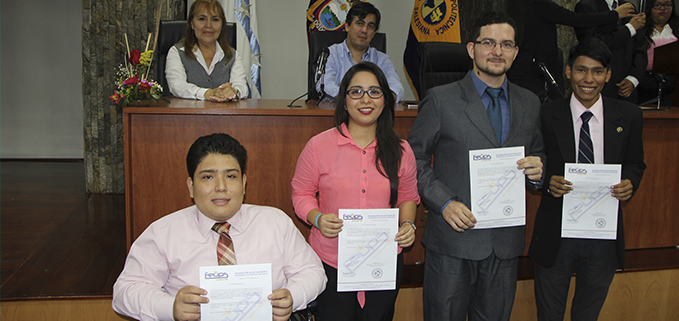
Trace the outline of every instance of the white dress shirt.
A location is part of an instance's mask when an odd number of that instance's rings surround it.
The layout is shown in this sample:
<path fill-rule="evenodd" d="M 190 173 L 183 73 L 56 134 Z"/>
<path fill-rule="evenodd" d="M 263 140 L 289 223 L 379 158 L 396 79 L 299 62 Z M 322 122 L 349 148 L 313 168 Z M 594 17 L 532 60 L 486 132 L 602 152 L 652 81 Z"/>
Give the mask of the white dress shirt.
<path fill-rule="evenodd" d="M 187 76 L 183 64 L 179 55 L 179 50 L 185 50 L 184 46 L 178 50 L 176 46 L 172 46 L 169 51 L 166 60 L 166 77 L 170 92 L 176 97 L 191 99 L 205 100 L 204 94 L 209 88 L 202 88 L 194 84 L 187 82 Z M 229 78 L 233 88 L 240 92 L 240 97 L 246 98 L 249 94 L 245 70 L 238 52 L 234 50 L 234 61 Z M 225 57 L 225 53 L 217 41 L 215 54 L 209 67 L 208 67 L 198 46 L 195 46 L 193 51 L 197 61 L 206 71 L 208 75 L 212 73 L 217 63 Z"/>

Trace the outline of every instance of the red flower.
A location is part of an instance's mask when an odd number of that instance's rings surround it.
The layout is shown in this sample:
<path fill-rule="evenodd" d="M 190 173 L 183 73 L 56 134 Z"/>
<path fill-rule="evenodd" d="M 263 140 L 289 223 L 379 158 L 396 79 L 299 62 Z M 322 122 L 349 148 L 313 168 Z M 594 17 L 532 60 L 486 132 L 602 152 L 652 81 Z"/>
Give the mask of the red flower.
<path fill-rule="evenodd" d="M 125 85 L 131 85 L 133 86 L 139 83 L 140 81 L 139 77 L 136 75 L 127 79 L 122 83 Z"/>
<path fill-rule="evenodd" d="M 141 92 L 146 92 L 150 90 L 152 86 L 147 82 L 142 82 L 139 86 Z"/>
<path fill-rule="evenodd" d="M 132 65 L 138 65 L 140 60 L 140 53 L 138 49 L 134 49 L 130 54 L 129 61 Z"/>
<path fill-rule="evenodd" d="M 109 97 L 113 102 L 117 104 L 120 103 L 121 98 L 123 98 L 123 96 L 116 92 L 117 93 L 115 93 Z"/>

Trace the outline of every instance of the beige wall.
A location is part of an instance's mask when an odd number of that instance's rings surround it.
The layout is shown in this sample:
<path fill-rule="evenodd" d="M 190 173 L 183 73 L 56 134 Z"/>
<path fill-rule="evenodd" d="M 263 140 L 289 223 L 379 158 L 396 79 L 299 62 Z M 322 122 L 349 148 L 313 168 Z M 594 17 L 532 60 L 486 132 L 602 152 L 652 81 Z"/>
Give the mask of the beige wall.
<path fill-rule="evenodd" d="M 82 2 L 75 0 L 56 1 L 42 0 L 25 0 L 21 1 L 2 1 L 0 11 L 1 48 L 0 117 L 0 158 L 83 158 L 83 127 L 81 42 L 82 36 Z M 309 0 L 256 0 L 262 56 L 262 84 L 263 98 L 293 99 L 306 91 L 307 46 L 305 15 Z M 415 99 L 404 77 L 402 57 L 414 0 L 376 0 L 372 2 L 382 11 L 381 31 L 387 33 L 388 51 L 406 89 L 406 99 Z"/>
<path fill-rule="evenodd" d="M 75 0 L 52 1 L 48 0 L 13 0 L 1 2 L 1 26 L 0 61 L 1 67 L 0 94 L 0 158 L 83 158 L 83 128 L 81 47 L 82 21 L 81 1 Z"/>

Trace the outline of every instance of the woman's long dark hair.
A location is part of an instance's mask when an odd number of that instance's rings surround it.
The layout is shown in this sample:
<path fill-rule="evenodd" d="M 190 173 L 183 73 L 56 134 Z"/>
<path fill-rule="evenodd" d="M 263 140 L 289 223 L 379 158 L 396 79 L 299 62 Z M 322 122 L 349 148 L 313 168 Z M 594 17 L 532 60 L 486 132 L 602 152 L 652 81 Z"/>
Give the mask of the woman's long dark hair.
<path fill-rule="evenodd" d="M 334 119 L 336 127 L 341 134 L 346 137 L 339 127 L 344 123 L 348 126 L 350 118 L 348 111 L 346 109 L 347 92 L 350 82 L 357 73 L 363 71 L 369 72 L 376 76 L 380 87 L 384 91 L 384 96 L 385 105 L 382 112 L 377 121 L 376 134 L 376 151 L 375 166 L 380 174 L 389 179 L 390 183 L 390 205 L 392 208 L 397 206 L 399 181 L 398 173 L 401 163 L 403 148 L 401 145 L 401 138 L 397 135 L 393 129 L 395 114 L 394 116 L 395 97 L 390 89 L 386 77 L 378 66 L 369 62 L 360 62 L 349 69 L 346 73 L 341 82 L 337 99 Z"/>
<path fill-rule="evenodd" d="M 191 26 L 191 21 L 198 12 L 200 10 L 207 8 L 209 12 L 216 13 L 222 21 L 222 24 L 219 37 L 218 37 L 217 41 L 222 49 L 227 59 L 231 59 L 233 55 L 233 50 L 228 43 L 227 34 L 224 30 L 227 23 L 223 8 L 217 0 L 197 0 L 192 5 L 189 12 L 185 36 L 179 43 L 183 42 L 186 56 L 191 59 L 196 59 L 192 49 L 197 45 L 197 38 L 194 31 Z"/>
<path fill-rule="evenodd" d="M 647 41 L 651 44 L 655 44 L 651 37 L 655 28 L 655 26 L 652 17 L 652 12 L 653 6 L 657 0 L 650 0 L 646 2 L 646 6 L 645 10 L 646 18 L 646 22 L 643 28 Z M 679 25 L 679 18 L 675 12 L 674 7 L 670 12 L 670 17 L 667 23 L 671 26 L 673 30 Z"/>

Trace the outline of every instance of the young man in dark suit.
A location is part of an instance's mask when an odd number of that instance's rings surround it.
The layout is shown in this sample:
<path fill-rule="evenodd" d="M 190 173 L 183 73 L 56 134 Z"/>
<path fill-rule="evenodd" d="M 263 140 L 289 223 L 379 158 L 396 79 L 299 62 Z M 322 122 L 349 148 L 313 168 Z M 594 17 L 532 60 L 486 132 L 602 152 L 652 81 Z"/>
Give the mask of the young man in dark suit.
<path fill-rule="evenodd" d="M 518 51 L 515 42 L 514 21 L 505 14 L 486 12 L 475 23 L 467 50 L 474 63 L 472 71 L 459 81 L 430 89 L 419 106 L 418 115 L 408 139 L 416 158 L 418 170 L 418 190 L 430 210 L 423 240 L 426 250 L 426 256 L 423 288 L 424 320 L 475 320 L 509 320 L 516 290 L 518 258 L 525 246 L 525 226 L 484 229 L 474 229 L 476 219 L 471 212 L 469 150 L 524 146 L 526 156 L 518 161 L 517 167 L 522 170 L 532 187 L 541 185 L 543 146 L 539 126 L 539 100 L 534 94 L 507 81 L 506 74 Z"/>
<path fill-rule="evenodd" d="M 547 159 L 542 199 L 537 214 L 529 254 L 535 262 L 535 293 L 539 320 L 563 320 L 572 272 L 575 265 L 577 285 L 571 311 L 571 320 L 597 320 L 618 264 L 622 267 L 624 263 L 624 244 L 622 210 L 618 208 L 617 236 L 615 240 L 561 238 L 563 195 L 577 188 L 564 179 L 564 163 L 622 164 L 621 182 L 611 187 L 611 195 L 620 201 L 626 201 L 630 199 L 638 187 L 645 169 L 642 135 L 643 119 L 641 109 L 630 103 L 616 100 L 600 95 L 604 85 L 611 77 L 611 52 L 603 42 L 594 38 L 587 38 L 571 49 L 566 74 L 573 89 L 571 97 L 545 104 L 541 110 L 541 124 Z M 581 132 L 584 123 L 587 130 Z"/>

